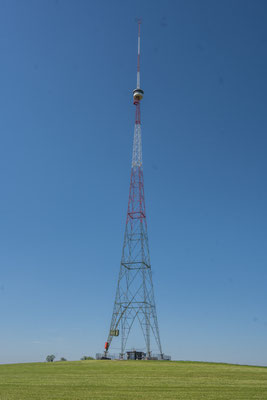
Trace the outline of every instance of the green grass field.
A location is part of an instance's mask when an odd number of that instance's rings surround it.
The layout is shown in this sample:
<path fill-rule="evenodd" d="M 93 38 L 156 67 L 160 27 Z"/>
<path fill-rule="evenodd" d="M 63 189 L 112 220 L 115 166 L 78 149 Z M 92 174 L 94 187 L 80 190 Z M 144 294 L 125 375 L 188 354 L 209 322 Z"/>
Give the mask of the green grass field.
<path fill-rule="evenodd" d="M 252 400 L 256 399 L 267 400 L 267 368 L 221 364 L 186 362 L 129 361 L 78 361 L 73 362 L 36 363 L 24 364 L 0 365 L 0 400 L 8 400 L 55 399 L 60 400 L 70 399 L 74 400 L 93 399 L 141 399 L 150 400 L 165 399 L 198 400 L 202 399 L 209 400 L 237 400 L 241 399 Z"/>

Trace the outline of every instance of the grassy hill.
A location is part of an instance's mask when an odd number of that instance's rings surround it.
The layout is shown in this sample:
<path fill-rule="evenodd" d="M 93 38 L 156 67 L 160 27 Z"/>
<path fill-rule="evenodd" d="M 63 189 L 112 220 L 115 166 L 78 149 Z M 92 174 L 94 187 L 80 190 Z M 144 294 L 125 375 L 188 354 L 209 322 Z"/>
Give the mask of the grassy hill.
<path fill-rule="evenodd" d="M 267 399 L 267 368 L 259 367 L 207 363 L 181 362 L 133 361 L 79 361 L 73 362 L 36 363 L 24 364 L 0 365 L 0 400 L 29 400 L 34 399 L 78 400 L 89 399 L 98 400 L 102 399 L 131 400 L 155 400 L 164 399 L 187 400 L 242 400 Z"/>

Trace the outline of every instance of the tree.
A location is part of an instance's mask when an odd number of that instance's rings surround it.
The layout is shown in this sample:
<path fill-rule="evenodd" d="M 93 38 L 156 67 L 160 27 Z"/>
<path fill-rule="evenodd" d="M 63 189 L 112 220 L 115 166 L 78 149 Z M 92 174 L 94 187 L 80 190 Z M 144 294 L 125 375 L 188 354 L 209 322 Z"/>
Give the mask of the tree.
<path fill-rule="evenodd" d="M 84 356 L 80 359 L 83 360 L 94 360 L 94 358 L 90 356 Z"/>
<path fill-rule="evenodd" d="M 46 357 L 46 361 L 49 362 L 53 362 L 55 358 L 55 355 L 51 354 L 53 355 L 49 355 Z"/>
<path fill-rule="evenodd" d="M 67 361 L 67 359 L 63 357 L 62 358 L 61 356 L 60 361 Z"/>

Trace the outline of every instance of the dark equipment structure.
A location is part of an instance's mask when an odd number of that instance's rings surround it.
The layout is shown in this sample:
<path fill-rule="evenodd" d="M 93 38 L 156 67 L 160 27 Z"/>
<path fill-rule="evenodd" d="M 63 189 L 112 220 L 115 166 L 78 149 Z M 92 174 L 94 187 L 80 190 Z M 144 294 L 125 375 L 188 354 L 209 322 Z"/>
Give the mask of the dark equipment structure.
<path fill-rule="evenodd" d="M 141 351 L 137 351 L 133 350 L 134 351 L 128 351 L 126 352 L 127 356 L 127 360 L 144 360 L 146 357 L 146 353 L 145 353 Z"/>

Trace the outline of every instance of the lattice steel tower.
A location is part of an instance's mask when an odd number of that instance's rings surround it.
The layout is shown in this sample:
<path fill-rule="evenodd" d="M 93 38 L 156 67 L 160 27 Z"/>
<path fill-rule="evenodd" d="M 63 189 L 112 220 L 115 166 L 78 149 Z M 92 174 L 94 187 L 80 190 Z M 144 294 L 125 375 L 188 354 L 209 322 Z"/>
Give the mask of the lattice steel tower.
<path fill-rule="evenodd" d="M 128 337 L 134 322 L 138 320 L 145 339 L 147 358 L 151 355 L 150 335 L 153 334 L 161 357 L 163 357 L 158 325 L 154 295 L 148 242 L 147 225 L 144 194 L 144 186 L 142 160 L 141 125 L 140 110 L 140 102 L 143 97 L 144 92 L 140 87 L 140 20 L 138 23 L 138 46 L 137 69 L 137 87 L 133 92 L 133 102 L 136 108 L 131 172 L 129 197 L 126 224 L 120 269 L 110 329 L 105 347 L 105 355 L 107 355 L 113 336 L 121 336 L 121 350 L 120 357 L 123 358 Z"/>

